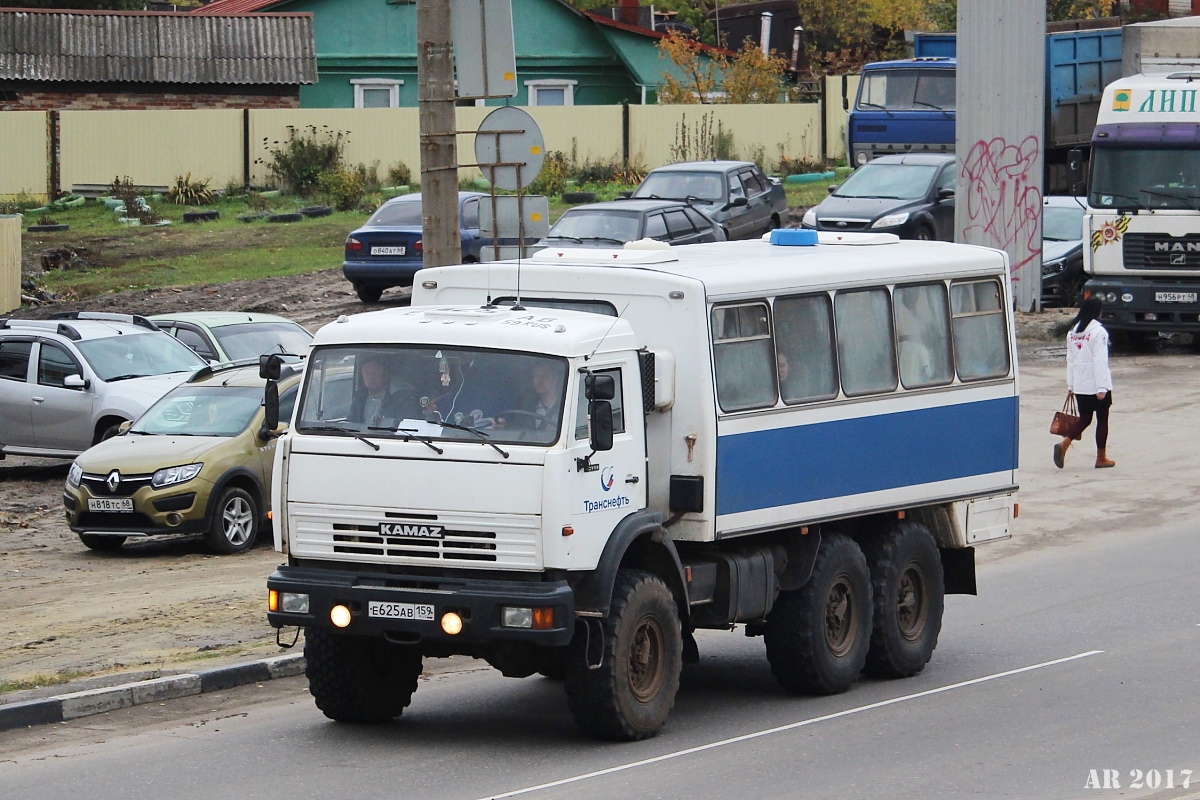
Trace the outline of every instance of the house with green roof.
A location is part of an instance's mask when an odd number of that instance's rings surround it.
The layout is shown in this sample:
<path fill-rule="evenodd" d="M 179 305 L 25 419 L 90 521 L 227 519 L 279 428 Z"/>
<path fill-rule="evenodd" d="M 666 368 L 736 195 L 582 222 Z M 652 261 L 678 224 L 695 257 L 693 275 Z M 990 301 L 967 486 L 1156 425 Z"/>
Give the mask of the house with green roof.
<path fill-rule="evenodd" d="M 677 72 L 657 46 L 663 35 L 594 13 L 580 11 L 560 0 L 512 0 L 518 93 L 514 98 L 486 100 L 488 105 L 590 105 L 653 103 L 664 72 Z M 256 12 L 312 13 L 318 78 L 316 84 L 300 86 L 300 107 L 317 108 L 386 107 L 417 106 L 418 96 L 416 35 L 416 4 L 410 0 L 217 0 L 191 13 L 227 15 Z"/>

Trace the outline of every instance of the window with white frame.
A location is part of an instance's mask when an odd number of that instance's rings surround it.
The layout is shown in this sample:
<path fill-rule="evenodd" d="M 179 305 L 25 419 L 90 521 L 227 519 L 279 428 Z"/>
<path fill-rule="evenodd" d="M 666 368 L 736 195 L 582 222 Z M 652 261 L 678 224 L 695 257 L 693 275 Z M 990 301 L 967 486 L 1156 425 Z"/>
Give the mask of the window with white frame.
<path fill-rule="evenodd" d="M 572 80 L 544 79 L 524 82 L 527 89 L 529 106 L 574 106 L 574 88 L 578 81 Z"/>
<path fill-rule="evenodd" d="M 399 87 L 404 84 L 402 80 L 382 79 L 352 79 L 351 83 L 354 89 L 354 108 L 394 108 L 399 106 Z"/>

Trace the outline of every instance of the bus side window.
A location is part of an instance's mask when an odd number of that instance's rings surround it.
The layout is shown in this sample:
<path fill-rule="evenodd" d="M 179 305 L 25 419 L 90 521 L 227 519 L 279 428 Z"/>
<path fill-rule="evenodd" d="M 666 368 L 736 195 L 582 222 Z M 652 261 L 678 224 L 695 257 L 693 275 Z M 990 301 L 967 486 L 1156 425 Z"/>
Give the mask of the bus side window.
<path fill-rule="evenodd" d="M 836 397 L 838 389 L 836 363 L 834 352 L 832 310 L 832 304 L 828 294 L 819 294 L 799 297 L 778 298 L 773 305 L 776 328 L 777 368 L 781 396 L 787 404 Z"/>
<path fill-rule="evenodd" d="M 774 352 L 771 337 L 768 308 L 765 301 L 740 305 L 714 308 L 712 314 L 713 355 L 718 399 L 723 410 L 731 411 L 775 405 L 777 396 L 775 383 Z"/>
<path fill-rule="evenodd" d="M 932 284 L 901 286 L 896 287 L 893 294 L 897 338 L 900 379 L 904 387 L 909 389 L 949 384 L 954 376 L 951 358 L 949 324 L 946 289 L 943 283 Z"/>
<path fill-rule="evenodd" d="M 889 294 L 885 288 L 838 292 L 835 303 L 838 350 L 843 392 L 848 396 L 853 396 L 894 391 L 897 383 Z"/>
<path fill-rule="evenodd" d="M 967 381 L 1007 376 L 1009 370 L 1008 339 L 1000 283 L 994 279 L 968 282 L 957 282 L 951 285 L 951 304 L 955 361 L 960 380 Z"/>

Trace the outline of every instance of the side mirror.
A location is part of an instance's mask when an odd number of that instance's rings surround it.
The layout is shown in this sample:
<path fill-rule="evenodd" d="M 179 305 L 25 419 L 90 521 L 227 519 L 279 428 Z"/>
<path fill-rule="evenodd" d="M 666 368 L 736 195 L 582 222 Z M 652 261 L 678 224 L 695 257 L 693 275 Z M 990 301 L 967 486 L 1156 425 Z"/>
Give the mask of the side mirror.
<path fill-rule="evenodd" d="M 956 193 L 954 189 L 944 188 L 937 191 L 937 200 L 941 201 L 954 198 Z"/>
<path fill-rule="evenodd" d="M 726 207 L 727 209 L 739 207 L 743 207 L 748 205 L 748 199 L 744 196 L 740 196 L 730 200 Z"/>
<path fill-rule="evenodd" d="M 88 388 L 88 382 L 79 375 L 77 374 L 71 374 L 63 378 L 63 387 L 68 389 L 81 390 Z"/>
<path fill-rule="evenodd" d="M 827 186 L 827 193 L 831 195 L 835 192 L 838 187 L 838 184 L 832 184 Z"/>
<path fill-rule="evenodd" d="M 590 422 L 590 446 L 592 450 L 597 452 L 611 450 L 613 446 L 613 417 L 611 404 L 606 400 L 591 400 L 588 405 L 588 411 Z M 597 376 L 608 378 L 611 384 L 611 376 Z"/>
<path fill-rule="evenodd" d="M 617 381 L 613 379 L 612 375 L 599 375 L 590 371 L 583 379 L 583 396 L 592 401 L 602 400 L 608 401 L 617 396 Z M 608 416 L 612 420 L 612 408 Z M 592 409 L 588 408 L 588 414 L 592 413 Z"/>
<path fill-rule="evenodd" d="M 269 381 L 274 381 L 280 378 L 283 359 L 277 354 L 259 355 L 259 376 Z"/>
<path fill-rule="evenodd" d="M 1084 178 L 1083 161 L 1083 154 L 1081 149 L 1077 148 L 1073 148 L 1068 153 L 1068 175 L 1071 186 L 1072 194 L 1078 194 L 1078 186 L 1083 183 Z"/>
<path fill-rule="evenodd" d="M 133 423 L 133 422 L 128 420 L 121 423 L 118 427 L 118 435 L 124 434 L 129 430 Z"/>
<path fill-rule="evenodd" d="M 264 402 L 265 414 L 262 431 L 260 433 L 260 439 L 270 439 L 279 426 L 279 397 L 278 384 L 269 379 L 264 391 Z"/>

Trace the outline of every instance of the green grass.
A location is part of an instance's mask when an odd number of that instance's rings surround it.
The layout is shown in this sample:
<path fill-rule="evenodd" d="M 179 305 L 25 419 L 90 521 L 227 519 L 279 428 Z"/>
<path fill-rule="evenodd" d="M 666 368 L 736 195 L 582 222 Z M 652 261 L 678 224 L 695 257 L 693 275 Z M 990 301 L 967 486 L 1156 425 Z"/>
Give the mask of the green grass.
<path fill-rule="evenodd" d="M 81 678 L 90 676 L 92 673 L 84 671 L 67 670 L 51 674 L 38 674 L 27 678 L 21 679 L 0 681 L 0 693 L 33 689 L 61 685 Z"/>

